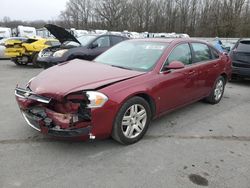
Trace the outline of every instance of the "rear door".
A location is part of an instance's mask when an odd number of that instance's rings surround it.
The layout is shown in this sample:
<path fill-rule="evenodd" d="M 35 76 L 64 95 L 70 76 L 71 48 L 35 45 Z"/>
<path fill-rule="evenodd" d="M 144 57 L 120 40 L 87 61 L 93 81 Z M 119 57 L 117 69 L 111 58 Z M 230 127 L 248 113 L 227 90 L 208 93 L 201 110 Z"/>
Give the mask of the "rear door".
<path fill-rule="evenodd" d="M 161 100 L 160 107 L 161 112 L 167 111 L 172 109 L 186 104 L 187 103 L 192 102 L 195 97 L 195 92 L 197 77 L 197 67 L 192 65 L 192 59 L 190 46 L 187 42 L 176 46 L 170 54 L 163 67 L 163 71 L 172 61 L 180 61 L 185 64 L 185 68 L 177 70 L 164 71 L 160 74 L 159 85 L 159 96 Z"/>
<path fill-rule="evenodd" d="M 198 67 L 197 72 L 198 72 L 196 86 L 196 98 L 200 98 L 204 96 L 209 94 L 209 93 L 220 73 L 220 57 L 218 53 L 215 49 L 209 47 L 207 44 L 203 43 L 195 42 L 196 43 L 191 43 L 191 45 L 193 53 L 193 63 Z"/>
<path fill-rule="evenodd" d="M 238 67 L 246 68 L 250 68 L 250 40 L 242 40 L 238 42 L 232 52 L 233 66 Z"/>

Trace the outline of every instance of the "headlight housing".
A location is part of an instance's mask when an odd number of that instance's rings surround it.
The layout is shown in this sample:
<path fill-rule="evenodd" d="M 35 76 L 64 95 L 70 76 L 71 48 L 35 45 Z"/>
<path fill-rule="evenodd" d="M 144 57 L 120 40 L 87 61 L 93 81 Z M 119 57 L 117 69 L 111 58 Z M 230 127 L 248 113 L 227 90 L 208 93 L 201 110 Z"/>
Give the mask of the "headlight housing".
<path fill-rule="evenodd" d="M 42 49 L 38 54 L 38 57 L 42 57 L 43 51 Z"/>
<path fill-rule="evenodd" d="M 55 52 L 53 55 L 53 57 L 61 57 L 69 50 L 65 49 L 64 50 L 60 50 Z"/>
<path fill-rule="evenodd" d="M 89 103 L 87 107 L 90 108 L 99 108 L 103 106 L 108 100 L 108 97 L 102 93 L 94 91 L 88 91 L 87 90 L 86 95 L 89 101 Z"/>

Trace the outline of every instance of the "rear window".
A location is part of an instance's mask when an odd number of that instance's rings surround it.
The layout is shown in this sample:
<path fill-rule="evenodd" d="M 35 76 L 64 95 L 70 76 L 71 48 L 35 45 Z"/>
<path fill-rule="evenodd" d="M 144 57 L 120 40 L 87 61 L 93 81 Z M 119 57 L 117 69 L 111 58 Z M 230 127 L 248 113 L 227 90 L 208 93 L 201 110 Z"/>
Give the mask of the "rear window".
<path fill-rule="evenodd" d="M 211 56 L 209 47 L 207 45 L 200 43 L 192 43 L 192 45 L 194 53 L 194 59 L 195 63 L 198 62 L 207 61 L 212 59 Z"/>
<path fill-rule="evenodd" d="M 248 52 L 250 52 L 250 41 L 241 41 L 238 46 L 237 49 L 237 51 Z"/>

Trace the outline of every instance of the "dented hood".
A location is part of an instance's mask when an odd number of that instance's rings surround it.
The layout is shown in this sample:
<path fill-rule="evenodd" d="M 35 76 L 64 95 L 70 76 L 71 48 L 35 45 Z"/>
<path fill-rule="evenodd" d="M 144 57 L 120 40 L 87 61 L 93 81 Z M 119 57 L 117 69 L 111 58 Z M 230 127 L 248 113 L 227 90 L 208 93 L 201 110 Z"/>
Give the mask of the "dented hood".
<path fill-rule="evenodd" d="M 44 26 L 44 27 L 62 43 L 66 42 L 67 41 L 73 41 L 78 43 L 81 44 L 72 34 L 63 28 L 52 24 L 48 24 Z"/>
<path fill-rule="evenodd" d="M 70 93 L 83 90 L 94 90 L 100 87 L 127 79 L 138 76 L 144 74 L 143 72 L 122 69 L 103 64 L 87 61 L 77 59 L 75 60 L 57 65 L 42 72 L 30 82 L 29 86 L 32 91 L 38 94 L 49 97 L 60 97 L 65 96 Z"/>

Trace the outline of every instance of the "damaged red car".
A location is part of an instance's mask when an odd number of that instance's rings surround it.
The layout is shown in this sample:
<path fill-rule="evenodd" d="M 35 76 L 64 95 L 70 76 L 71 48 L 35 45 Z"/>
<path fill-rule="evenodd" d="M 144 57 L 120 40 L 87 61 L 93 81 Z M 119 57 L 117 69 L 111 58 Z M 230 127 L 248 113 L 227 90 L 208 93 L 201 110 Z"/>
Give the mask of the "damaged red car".
<path fill-rule="evenodd" d="M 30 80 L 25 88 L 16 87 L 15 91 L 16 99 L 24 118 L 30 126 L 43 133 L 57 137 L 72 137 L 90 139 L 102 139 L 112 136 L 114 139 L 123 144 L 132 144 L 140 140 L 145 134 L 152 119 L 156 118 L 168 112 L 197 101 L 203 99 L 212 104 L 220 102 L 224 92 L 225 85 L 230 78 L 231 74 L 231 60 L 227 55 L 219 52 L 207 43 L 190 39 L 137 39 L 123 42 L 118 44 L 98 57 L 92 62 L 80 60 L 74 60 L 60 64 L 44 71 L 34 78 Z"/>

